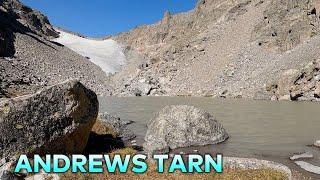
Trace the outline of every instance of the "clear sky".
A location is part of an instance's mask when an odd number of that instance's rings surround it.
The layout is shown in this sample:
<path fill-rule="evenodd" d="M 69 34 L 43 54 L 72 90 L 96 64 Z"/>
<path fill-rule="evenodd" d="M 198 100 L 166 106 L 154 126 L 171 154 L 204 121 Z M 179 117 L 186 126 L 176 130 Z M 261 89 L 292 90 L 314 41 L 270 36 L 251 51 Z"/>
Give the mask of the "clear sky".
<path fill-rule="evenodd" d="M 198 0 L 20 0 L 25 4 L 40 11 L 49 17 L 52 24 L 87 36 L 96 37 L 108 35 L 113 35 L 118 33 L 127 31 L 139 25 L 146 24 L 151 24 L 156 22 L 162 18 L 165 11 L 168 10 L 172 13 L 184 12 L 193 9 L 197 1 Z"/>

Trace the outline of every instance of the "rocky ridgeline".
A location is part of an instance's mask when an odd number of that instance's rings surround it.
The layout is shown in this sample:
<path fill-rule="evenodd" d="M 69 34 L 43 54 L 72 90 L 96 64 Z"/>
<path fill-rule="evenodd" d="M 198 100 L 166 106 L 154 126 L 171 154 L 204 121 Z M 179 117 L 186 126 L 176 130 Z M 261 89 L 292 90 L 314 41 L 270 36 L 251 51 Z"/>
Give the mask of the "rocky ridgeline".
<path fill-rule="evenodd" d="M 320 58 L 318 38 L 320 21 L 319 16 L 320 7 L 319 2 L 306 0 L 302 1 L 260 0 L 249 1 L 245 0 L 233 1 L 212 0 L 214 1 L 199 0 L 195 8 L 189 12 L 173 15 L 166 11 L 162 20 L 152 25 L 142 26 L 112 38 L 126 45 L 128 50 L 136 52 L 142 57 L 140 61 L 132 61 L 120 72 L 113 76 L 111 82 L 115 90 L 114 94 L 121 96 L 148 96 L 161 95 L 233 97 L 238 97 L 256 99 L 271 99 L 272 95 L 264 89 L 268 82 L 276 80 L 286 69 L 298 69 L 315 59 Z"/>
<path fill-rule="evenodd" d="M 14 32 L 18 32 L 22 33 L 31 32 L 35 33 L 41 36 L 58 37 L 58 33 L 54 30 L 46 16 L 45 16 L 39 12 L 32 9 L 24 5 L 17 0 L 1 0 L 0 3 L 0 39 L 1 43 L 0 48 L 0 56 L 13 56 L 15 52 L 14 45 Z"/>
<path fill-rule="evenodd" d="M 9 27 L 14 31 L 19 32 L 24 32 L 26 31 L 33 32 L 41 36 L 54 37 L 58 37 L 59 35 L 53 28 L 50 23 L 47 17 L 42 14 L 38 11 L 34 10 L 29 7 L 24 5 L 17 0 L 2 0 L 0 1 L 1 7 L 0 5 L 1 19 L 2 25 Z"/>
<path fill-rule="evenodd" d="M 162 95 L 171 94 L 172 88 L 172 80 L 178 73 L 180 61 L 187 61 L 191 57 L 197 58 L 203 54 L 210 37 L 207 31 L 211 24 L 226 14 L 232 14 L 237 12 L 237 10 L 228 10 L 236 4 L 219 0 L 215 1 L 205 1 L 203 0 L 198 2 L 197 7 L 192 11 L 175 15 L 170 14 L 170 12 L 165 12 L 163 19 L 154 25 L 142 26 L 135 29 L 127 33 L 123 33 L 113 38 L 117 41 L 126 44 L 131 49 L 140 53 L 146 60 L 137 65 L 135 63 L 136 69 L 128 76 L 124 76 L 120 71 L 114 78 L 115 93 L 119 95 L 134 95 L 138 96 L 153 95 Z M 126 67 L 122 71 L 127 72 Z"/>
<path fill-rule="evenodd" d="M 101 69 L 86 59 L 60 44 L 51 41 L 50 39 L 59 35 L 53 28 L 46 16 L 37 11 L 26 6 L 17 0 L 1 0 L 0 3 L 0 86 L 0 97 L 12 97 L 20 95 L 33 93 L 41 88 L 59 83 L 69 79 L 78 79 L 91 89 L 95 90 L 99 95 L 111 95 L 110 87 L 106 84 L 107 76 Z"/>

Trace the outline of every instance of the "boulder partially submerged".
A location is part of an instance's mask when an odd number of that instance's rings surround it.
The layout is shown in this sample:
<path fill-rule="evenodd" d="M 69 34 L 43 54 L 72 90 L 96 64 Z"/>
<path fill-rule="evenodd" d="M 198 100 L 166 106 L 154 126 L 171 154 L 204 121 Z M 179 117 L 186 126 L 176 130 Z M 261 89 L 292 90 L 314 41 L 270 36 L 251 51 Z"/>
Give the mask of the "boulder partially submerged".
<path fill-rule="evenodd" d="M 136 137 L 134 133 L 129 129 L 126 126 L 134 122 L 130 121 L 126 121 L 122 120 L 118 117 L 112 115 L 107 112 L 103 113 L 99 113 L 99 118 L 98 118 L 101 122 L 105 124 L 105 126 L 109 127 L 113 130 L 117 137 L 121 138 L 123 141 L 127 141 L 132 139 Z"/>
<path fill-rule="evenodd" d="M 68 81 L 63 83 L 47 88 L 32 95 L 23 96 L 11 99 L 3 99 L 0 103 L 0 158 L 12 156 L 20 154 L 31 154 L 35 153 L 40 154 L 67 153 L 81 153 L 86 146 L 89 134 L 97 118 L 99 105 L 96 94 L 77 81 Z"/>
<path fill-rule="evenodd" d="M 216 144 L 224 141 L 228 138 L 228 134 L 221 124 L 215 120 L 213 116 L 207 112 L 201 109 L 192 106 L 182 105 L 178 105 L 174 106 L 167 106 L 160 111 L 155 117 L 148 122 L 148 128 L 147 133 L 145 138 L 144 149 L 149 156 L 157 152 L 157 153 L 161 152 L 165 153 L 169 151 L 169 149 L 174 149 L 183 147 L 196 146 L 201 146 L 211 144 Z"/>

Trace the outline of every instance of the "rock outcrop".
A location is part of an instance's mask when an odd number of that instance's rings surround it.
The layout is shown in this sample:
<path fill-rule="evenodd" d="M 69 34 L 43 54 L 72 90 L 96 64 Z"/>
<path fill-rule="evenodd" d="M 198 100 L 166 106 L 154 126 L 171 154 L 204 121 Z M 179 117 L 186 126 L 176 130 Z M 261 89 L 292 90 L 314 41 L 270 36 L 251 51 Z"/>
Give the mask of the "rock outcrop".
<path fill-rule="evenodd" d="M 229 137 L 226 131 L 220 123 L 216 121 L 214 117 L 206 111 L 191 106 L 181 105 L 176 106 L 168 106 L 164 108 L 152 119 L 148 123 L 148 129 L 145 138 L 145 142 L 143 146 L 145 151 L 149 156 L 157 152 L 161 152 L 165 153 L 172 149 L 183 147 L 195 146 L 199 146 L 211 144 L 216 144 L 224 141 Z"/>
<path fill-rule="evenodd" d="M 13 56 L 15 53 L 14 43 L 15 37 L 14 32 L 25 33 L 29 33 L 33 32 L 40 36 L 51 38 L 57 37 L 60 35 L 53 28 L 48 19 L 48 18 L 39 12 L 30 8 L 30 7 L 24 5 L 18 0 L 0 0 L 0 23 L 1 21 L 0 28 L 0 56 Z"/>
<path fill-rule="evenodd" d="M 40 13 L 40 12 L 30 8 L 30 7 L 24 5 L 18 0 L 1 0 L 0 3 L 0 20 L 2 23 L 2 25 L 4 25 L 16 32 L 34 32 L 39 35 L 51 38 L 57 37 L 59 36 L 58 32 L 55 31 L 53 27 L 50 23 L 47 17 Z"/>
<path fill-rule="evenodd" d="M 35 153 L 39 154 L 68 153 L 81 153 L 85 147 L 92 127 L 96 120 L 98 113 L 98 102 L 96 94 L 77 81 L 69 81 L 52 86 L 34 94 L 10 99 L 2 99 L 0 103 L 0 157 L 14 156 L 20 154 L 31 154 Z"/>
<path fill-rule="evenodd" d="M 311 62 L 307 64 L 304 68 L 300 69 L 291 69 L 286 71 L 281 75 L 277 85 L 274 87 L 277 87 L 274 93 L 278 96 L 280 100 L 291 100 L 295 101 L 300 100 L 319 101 L 320 99 L 320 59 Z"/>
<path fill-rule="evenodd" d="M 291 87 L 293 86 L 295 82 L 300 76 L 300 71 L 295 69 L 292 69 L 285 71 L 280 78 L 278 84 L 278 90 L 279 96 L 284 96 L 290 94 Z"/>

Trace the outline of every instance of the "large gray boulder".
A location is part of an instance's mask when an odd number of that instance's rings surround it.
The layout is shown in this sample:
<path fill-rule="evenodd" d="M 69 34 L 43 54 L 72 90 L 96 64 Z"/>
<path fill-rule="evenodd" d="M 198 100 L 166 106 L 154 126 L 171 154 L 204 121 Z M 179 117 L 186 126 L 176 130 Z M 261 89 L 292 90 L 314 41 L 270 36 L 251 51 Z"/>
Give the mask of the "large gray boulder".
<path fill-rule="evenodd" d="M 144 148 L 145 152 L 150 156 L 154 153 L 167 153 L 170 149 L 174 149 L 182 147 L 197 146 L 207 145 L 212 144 L 216 144 L 224 141 L 228 138 L 228 134 L 221 124 L 215 120 L 213 116 L 207 112 L 201 109 L 192 106 L 182 105 L 176 105 L 174 106 L 167 106 L 157 113 L 155 117 L 148 122 L 148 128 L 145 139 Z"/>
<path fill-rule="evenodd" d="M 31 154 L 35 153 L 40 154 L 67 153 L 81 153 L 86 146 L 89 134 L 96 120 L 98 113 L 98 102 L 96 94 L 77 81 L 69 81 L 55 85 L 31 95 L 23 96 L 11 99 L 2 99 L 0 102 L 0 157 L 7 157 L 20 154 Z"/>

